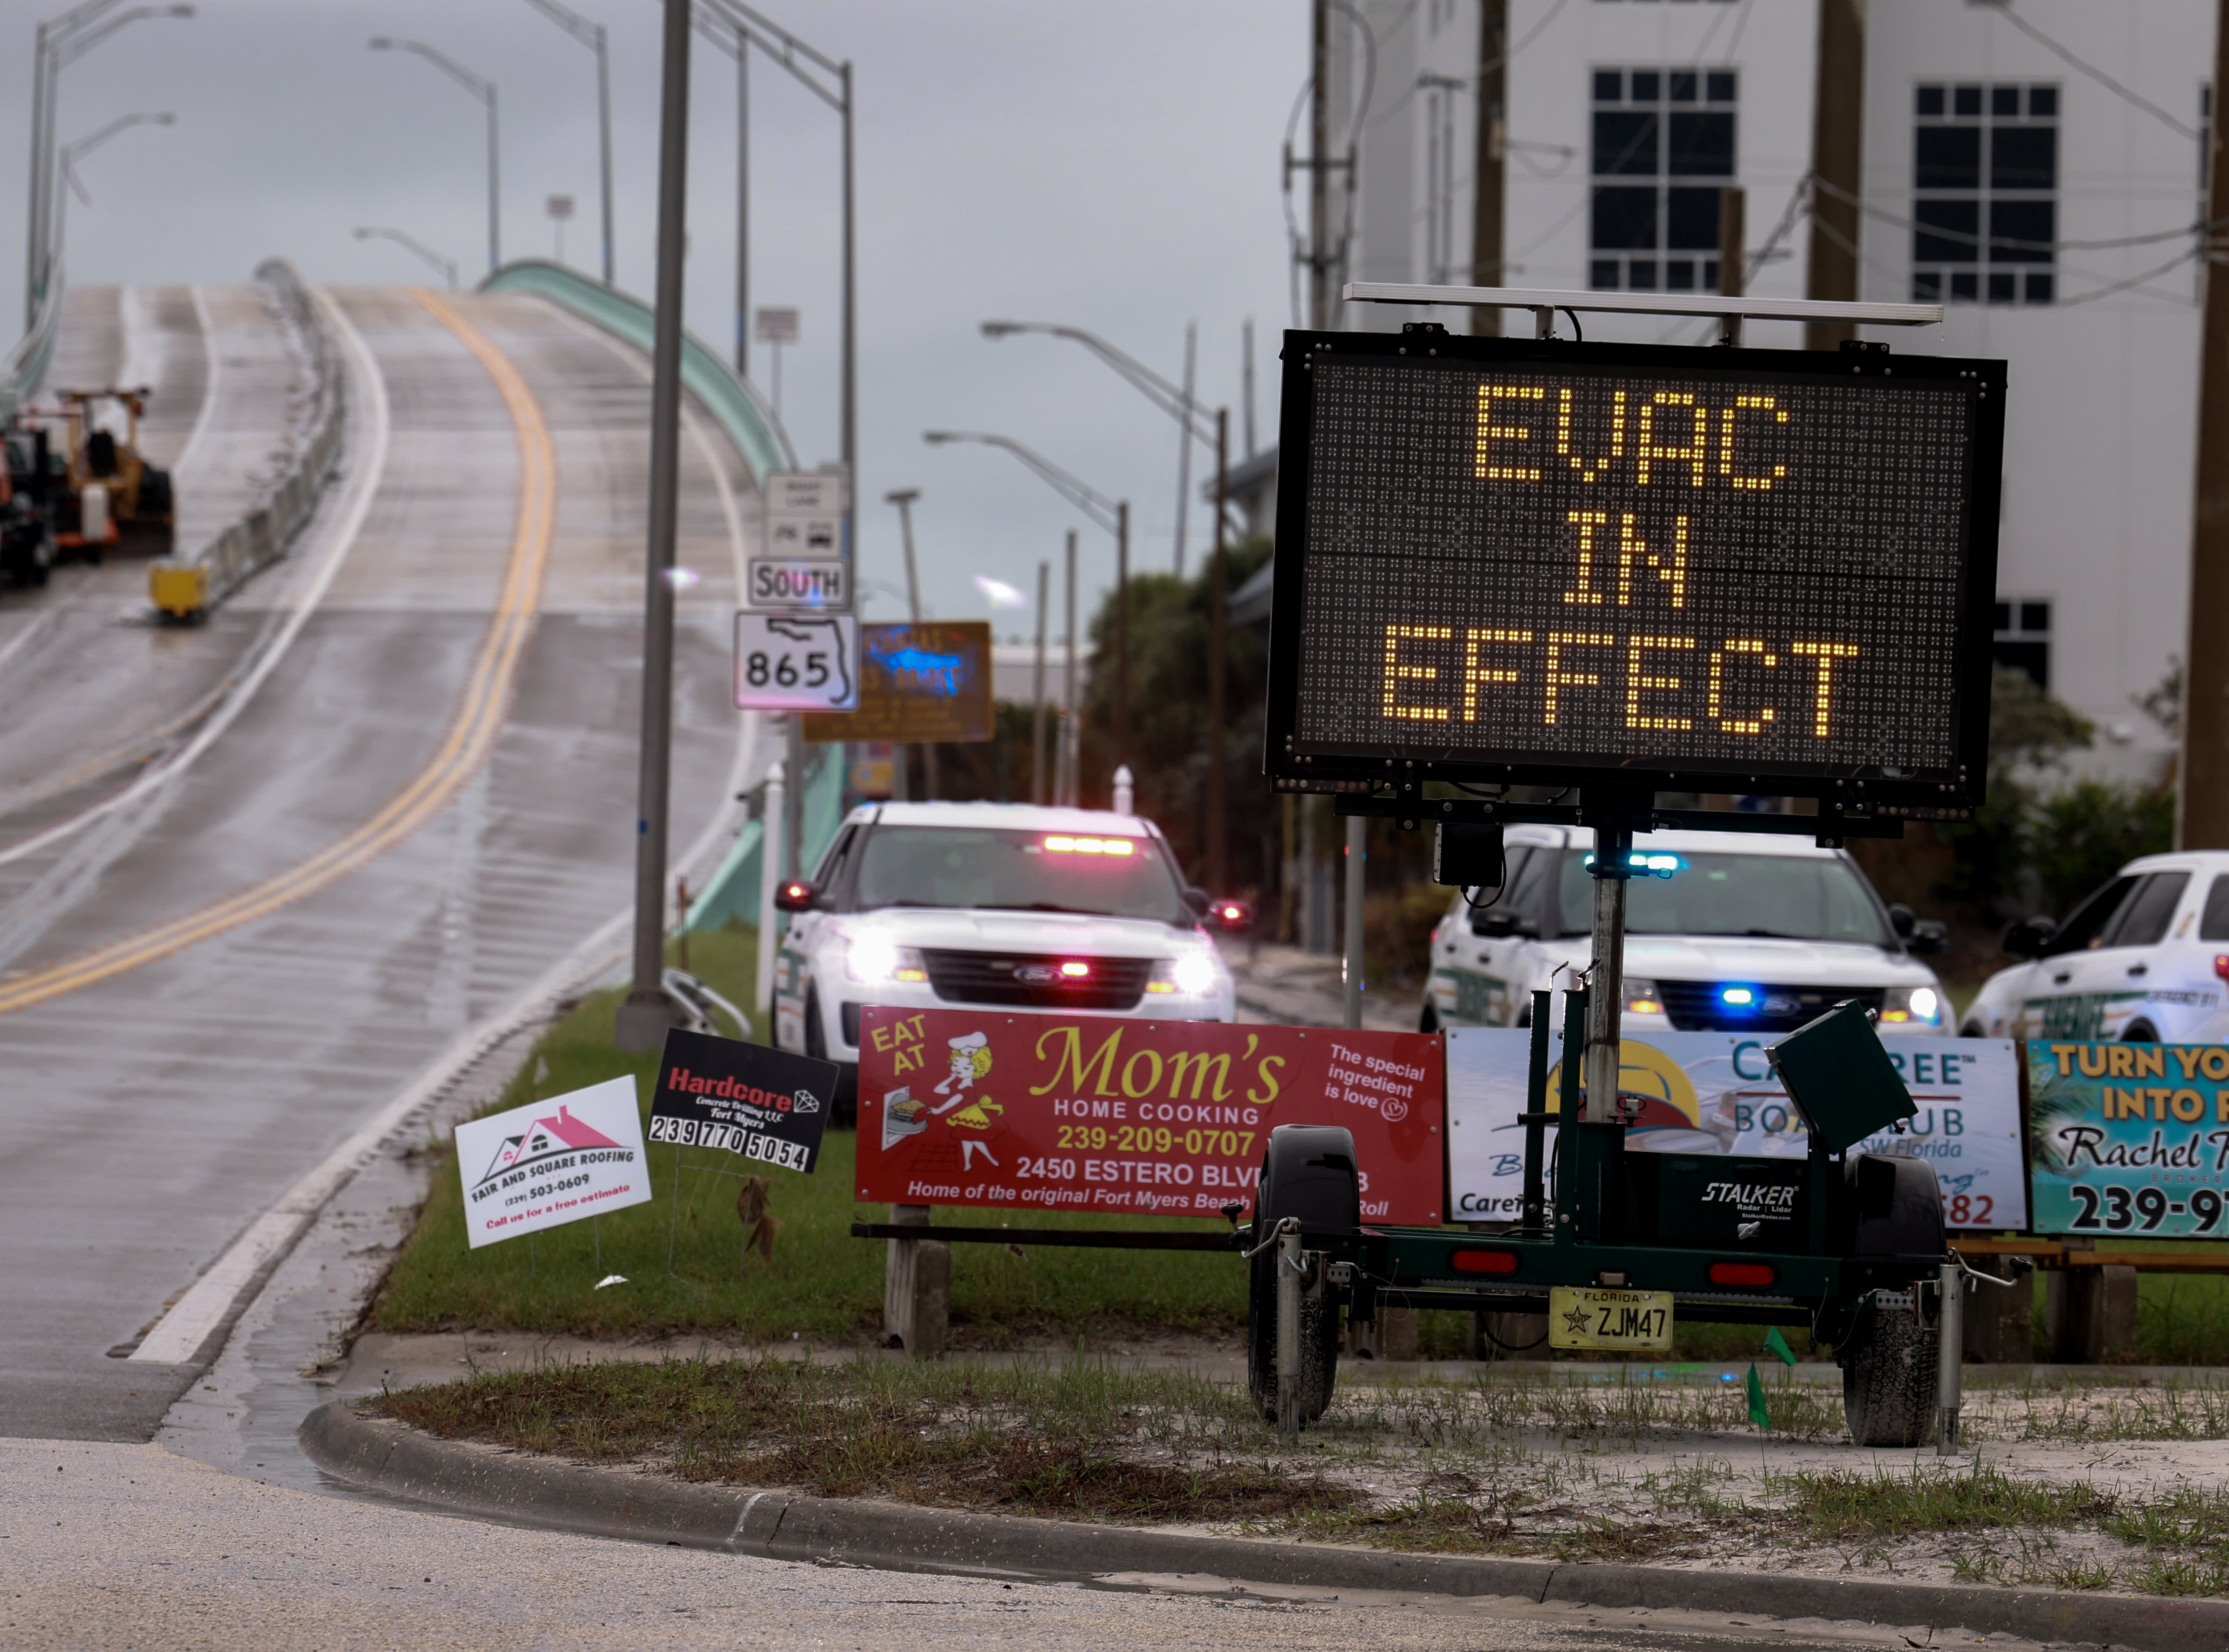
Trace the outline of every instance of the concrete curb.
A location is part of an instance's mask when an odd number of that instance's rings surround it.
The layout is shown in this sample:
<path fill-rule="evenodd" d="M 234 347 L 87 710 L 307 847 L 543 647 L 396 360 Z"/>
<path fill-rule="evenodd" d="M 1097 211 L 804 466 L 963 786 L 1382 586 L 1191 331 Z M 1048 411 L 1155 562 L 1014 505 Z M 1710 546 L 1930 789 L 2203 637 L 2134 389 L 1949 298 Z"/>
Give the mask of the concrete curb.
<path fill-rule="evenodd" d="M 351 1486 L 466 1514 L 546 1528 L 795 1561 L 1038 1580 L 1088 1578 L 1127 1573 L 1204 1576 L 1272 1585 L 1516 1598 L 1617 1609 L 1645 1608 L 1877 1623 L 2129 1648 L 2137 1652 L 2217 1652 L 2229 1642 L 2229 1601 L 2139 1597 L 1394 1552 L 1190 1534 L 702 1485 L 650 1474 L 596 1468 L 469 1443 L 446 1442 L 395 1421 L 358 1417 L 350 1401 L 336 1401 L 312 1411 L 299 1430 L 304 1452 L 326 1473 Z"/>

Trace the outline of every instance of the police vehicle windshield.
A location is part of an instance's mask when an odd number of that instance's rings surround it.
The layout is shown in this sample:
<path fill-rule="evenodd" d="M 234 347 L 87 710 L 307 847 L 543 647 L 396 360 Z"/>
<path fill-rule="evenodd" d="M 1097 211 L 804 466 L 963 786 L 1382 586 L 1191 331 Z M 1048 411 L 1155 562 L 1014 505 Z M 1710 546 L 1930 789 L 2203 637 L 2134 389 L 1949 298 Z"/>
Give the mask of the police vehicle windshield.
<path fill-rule="evenodd" d="M 1703 852 L 1681 855 L 1686 865 L 1669 877 L 1635 877 L 1628 886 L 1628 934 L 1751 936 L 1889 947 L 1894 944 L 1881 911 L 1854 871 L 1840 858 Z M 1591 929 L 1593 888 L 1586 852 L 1572 850 L 1563 854 L 1556 904 L 1562 934 L 1586 934 Z"/>
<path fill-rule="evenodd" d="M 1005 829 L 906 826 L 877 827 L 867 836 L 852 905 L 858 911 L 898 906 L 1075 912 L 1189 925 L 1195 920 L 1183 903 L 1181 886 L 1157 842 L 1153 839 Z"/>

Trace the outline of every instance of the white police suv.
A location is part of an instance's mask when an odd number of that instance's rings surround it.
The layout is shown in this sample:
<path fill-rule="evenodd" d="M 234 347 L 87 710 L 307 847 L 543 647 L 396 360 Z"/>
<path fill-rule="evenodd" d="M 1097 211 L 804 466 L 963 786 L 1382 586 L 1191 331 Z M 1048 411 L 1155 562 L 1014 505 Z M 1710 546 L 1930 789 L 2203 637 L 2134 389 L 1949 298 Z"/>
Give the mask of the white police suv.
<path fill-rule="evenodd" d="M 1663 832 L 1637 836 L 1635 846 L 1659 871 L 1628 884 L 1623 1032 L 1628 1038 L 1673 1031 L 1789 1032 L 1851 998 L 1878 1012 L 1882 1034 L 1943 1034 L 1949 1010 L 1940 982 L 1917 955 L 1942 950 L 1947 931 L 1899 905 L 1885 907 L 1852 858 L 1804 839 L 1769 834 Z M 1591 957 L 1593 832 L 1575 827 L 1511 826 L 1505 834 L 1506 876 L 1501 890 L 1460 890 L 1436 929 L 1422 1027 L 1526 1025 L 1533 990 L 1564 987 Z"/>
<path fill-rule="evenodd" d="M 778 905 L 793 915 L 775 964 L 775 1032 L 780 1048 L 846 1064 L 845 1092 L 855 1081 L 861 1010 L 868 1003 L 915 1009 L 959 1006 L 1101 1013 L 1166 1020 L 1235 1020 L 1234 984 L 1201 922 L 1209 898 L 1185 884 L 1159 828 L 1140 817 L 1084 809 L 983 803 L 889 803 L 862 806 L 846 819 L 810 880 L 782 886 Z"/>
<path fill-rule="evenodd" d="M 1969 1007 L 1960 1030 L 1970 1037 L 2215 1043 L 2229 1038 L 2229 1008 L 2225 1008 L 2225 983 L 2229 983 L 2229 852 L 2184 852 L 2133 860 L 2059 922 L 2040 916 L 2007 928 L 2003 950 L 2021 961 L 1989 977 Z"/>

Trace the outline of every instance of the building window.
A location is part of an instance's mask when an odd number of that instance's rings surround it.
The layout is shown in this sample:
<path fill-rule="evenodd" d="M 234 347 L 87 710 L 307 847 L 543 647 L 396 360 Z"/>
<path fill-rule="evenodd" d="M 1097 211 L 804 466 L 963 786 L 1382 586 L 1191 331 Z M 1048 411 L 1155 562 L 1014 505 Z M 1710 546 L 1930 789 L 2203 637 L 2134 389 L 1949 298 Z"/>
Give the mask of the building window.
<path fill-rule="evenodd" d="M 1731 70 L 1693 68 L 1605 68 L 1593 71 L 1591 236 L 1590 284 L 1596 288 L 1680 292 L 1718 290 L 1720 193 L 1735 177 L 1737 76 Z"/>
<path fill-rule="evenodd" d="M 2040 688 L 2050 688 L 2050 644 L 2052 603 L 2047 598 L 2001 598 L 1995 604 L 1995 633 L 1993 654 L 1997 665 L 2026 673 Z"/>
<path fill-rule="evenodd" d="M 2050 84 L 1920 84 L 1916 90 L 1912 297 L 1917 302 L 2050 304 L 2054 300 L 2059 88 Z"/>

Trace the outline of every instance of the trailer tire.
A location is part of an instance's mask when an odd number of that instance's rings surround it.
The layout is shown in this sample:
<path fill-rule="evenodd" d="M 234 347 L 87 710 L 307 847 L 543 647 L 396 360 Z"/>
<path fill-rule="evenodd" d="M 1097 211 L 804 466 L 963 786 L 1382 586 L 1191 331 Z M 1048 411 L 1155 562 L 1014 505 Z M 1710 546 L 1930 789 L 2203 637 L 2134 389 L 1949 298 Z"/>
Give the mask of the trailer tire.
<path fill-rule="evenodd" d="M 1853 1443 L 1867 1447 L 1912 1447 L 1924 1443 L 1935 1431 L 1937 1415 L 1937 1351 L 1935 1336 L 1911 1313 L 1869 1306 L 1860 1312 L 1844 1347 L 1837 1350 L 1842 1368 L 1846 1419 Z"/>
<path fill-rule="evenodd" d="M 1359 1226 L 1359 1180 L 1351 1132 L 1333 1127 L 1292 1125 L 1274 1128 L 1264 1154 L 1252 1231 L 1258 1244 L 1285 1216 L 1297 1217 L 1313 1226 L 1353 1229 Z M 1248 1378 L 1251 1400 L 1267 1420 L 1275 1421 L 1277 1395 L 1276 1248 L 1271 1245 L 1249 1263 Z M 1327 1297 L 1301 1302 L 1300 1411 L 1303 1423 L 1317 1420 L 1328 1408 L 1335 1388 L 1339 1324 L 1337 1302 Z"/>

